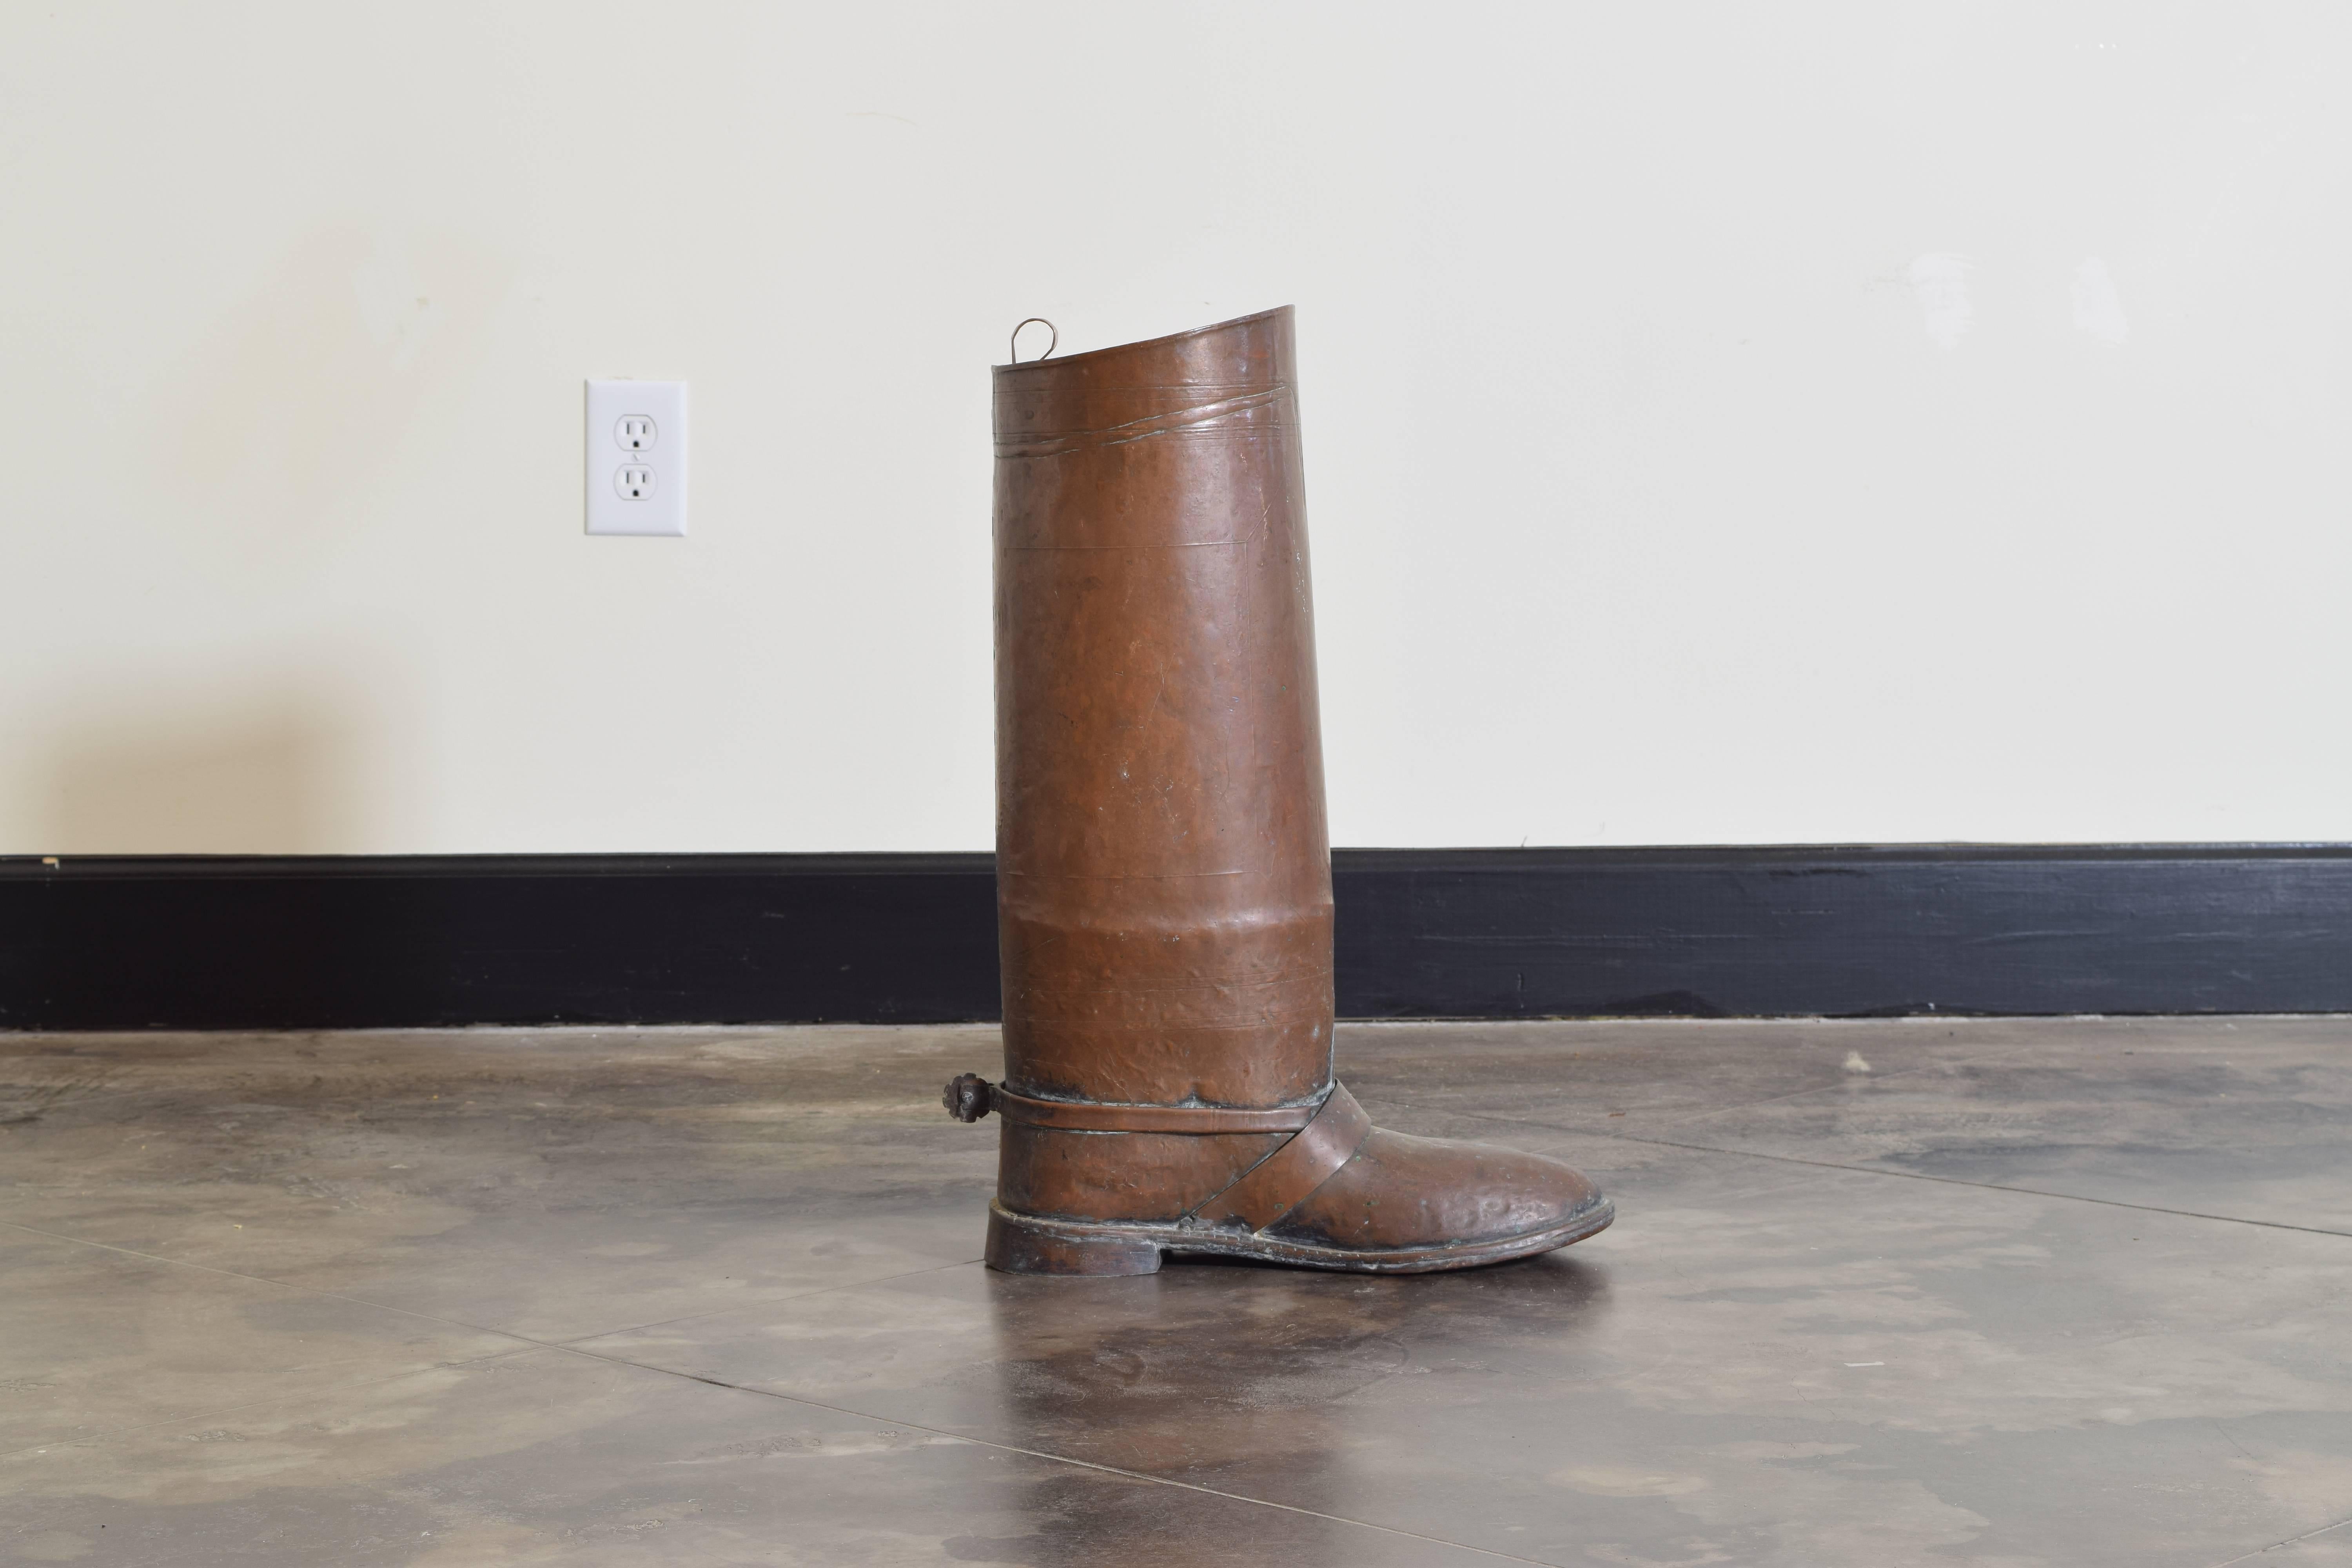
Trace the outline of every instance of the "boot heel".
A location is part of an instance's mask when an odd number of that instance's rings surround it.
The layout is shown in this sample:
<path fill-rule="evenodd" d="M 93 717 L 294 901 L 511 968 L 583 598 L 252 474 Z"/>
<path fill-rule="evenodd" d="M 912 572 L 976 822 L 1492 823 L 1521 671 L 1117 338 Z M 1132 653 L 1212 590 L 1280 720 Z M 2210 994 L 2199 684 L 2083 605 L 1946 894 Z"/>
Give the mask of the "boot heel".
<path fill-rule="evenodd" d="M 987 1267 L 1004 1272 L 1106 1277 L 1147 1275 L 1159 1272 L 1163 1262 L 1160 1249 L 1149 1240 L 1066 1226 L 1006 1213 L 992 1207 L 984 1256 Z"/>

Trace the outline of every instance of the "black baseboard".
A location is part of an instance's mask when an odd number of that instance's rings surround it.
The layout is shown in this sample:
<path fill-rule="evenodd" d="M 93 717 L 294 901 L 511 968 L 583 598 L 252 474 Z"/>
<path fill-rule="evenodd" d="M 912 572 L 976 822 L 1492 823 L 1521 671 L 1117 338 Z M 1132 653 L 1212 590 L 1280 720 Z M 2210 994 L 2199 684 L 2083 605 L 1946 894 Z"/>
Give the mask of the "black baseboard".
<path fill-rule="evenodd" d="M 1336 851 L 1339 1008 L 1352 1017 L 2305 1012 L 2352 1012 L 2352 846 L 2105 846 Z M 993 1019 L 998 1010 L 992 859 L 985 854 L 863 855 L 0 858 L 0 1029 L 313 1028 L 548 1023 L 927 1022 Z"/>

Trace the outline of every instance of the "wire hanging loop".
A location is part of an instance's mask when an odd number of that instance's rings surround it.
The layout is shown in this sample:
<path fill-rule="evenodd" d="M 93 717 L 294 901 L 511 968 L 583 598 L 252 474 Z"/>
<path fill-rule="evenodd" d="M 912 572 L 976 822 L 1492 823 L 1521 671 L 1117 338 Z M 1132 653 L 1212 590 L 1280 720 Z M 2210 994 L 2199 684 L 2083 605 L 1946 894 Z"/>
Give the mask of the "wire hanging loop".
<path fill-rule="evenodd" d="M 1058 345 L 1058 331 L 1052 322 L 1043 318 L 1028 318 L 1018 323 L 1013 331 L 1009 346 L 1010 363 L 1020 364 L 1017 348 L 1019 334 L 1029 324 L 1042 324 L 1047 326 L 1050 335 L 1048 347 L 1037 360 L 1048 359 Z"/>

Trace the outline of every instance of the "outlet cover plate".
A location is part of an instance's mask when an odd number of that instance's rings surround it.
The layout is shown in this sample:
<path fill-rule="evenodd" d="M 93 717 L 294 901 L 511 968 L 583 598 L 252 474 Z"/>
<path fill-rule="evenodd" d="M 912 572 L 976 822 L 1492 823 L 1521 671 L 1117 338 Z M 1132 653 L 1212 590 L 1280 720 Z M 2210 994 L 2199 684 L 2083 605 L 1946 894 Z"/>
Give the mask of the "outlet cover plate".
<path fill-rule="evenodd" d="M 688 468 L 687 384 L 683 382 L 616 379 L 586 382 L 585 462 L 586 531 L 593 535 L 684 536 L 687 531 Z"/>

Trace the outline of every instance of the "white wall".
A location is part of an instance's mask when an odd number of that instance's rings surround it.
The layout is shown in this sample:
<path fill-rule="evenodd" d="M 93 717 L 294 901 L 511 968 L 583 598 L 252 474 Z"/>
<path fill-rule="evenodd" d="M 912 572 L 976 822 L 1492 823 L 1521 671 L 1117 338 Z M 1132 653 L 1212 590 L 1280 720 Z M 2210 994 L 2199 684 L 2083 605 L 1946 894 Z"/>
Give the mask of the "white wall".
<path fill-rule="evenodd" d="M 0 110 L 0 852 L 982 848 L 990 841 L 987 371 L 1018 317 L 1048 315 L 1077 350 L 1297 304 L 1335 840 L 1344 844 L 2352 838 L 2346 598 L 2352 583 L 2352 96 L 2343 91 L 2352 14 L 2340 5 L 1313 5 L 502 4 L 10 5 Z M 580 382 L 614 374 L 692 382 L 695 533 L 684 542 L 583 537 Z"/>

